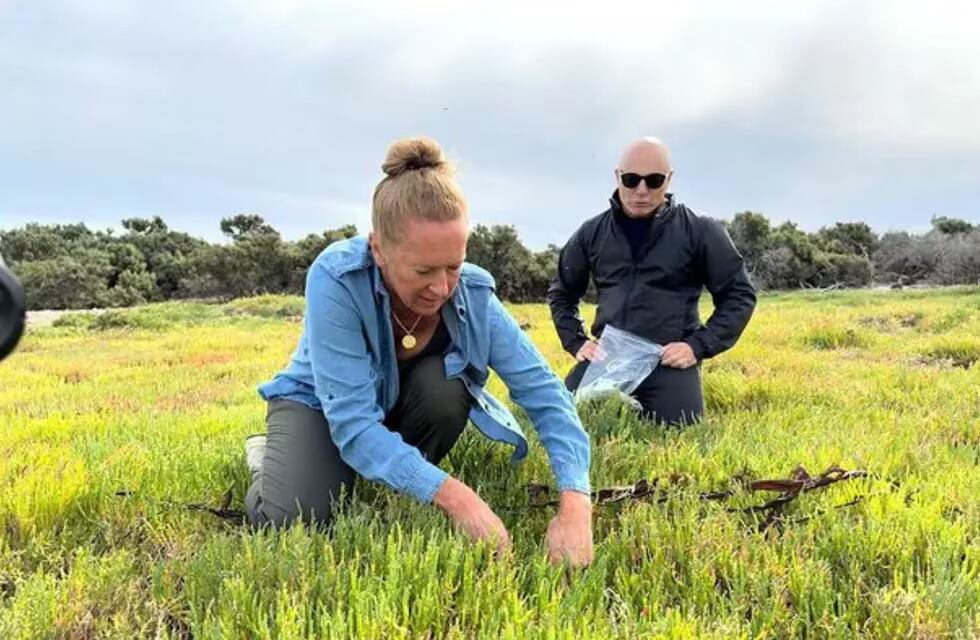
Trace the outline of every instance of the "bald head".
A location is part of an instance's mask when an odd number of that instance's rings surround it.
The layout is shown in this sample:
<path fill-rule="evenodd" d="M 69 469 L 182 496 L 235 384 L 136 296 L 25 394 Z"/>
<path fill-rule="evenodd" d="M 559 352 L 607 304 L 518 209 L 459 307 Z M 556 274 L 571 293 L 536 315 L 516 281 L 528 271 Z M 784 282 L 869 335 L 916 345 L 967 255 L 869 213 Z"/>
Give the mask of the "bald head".
<path fill-rule="evenodd" d="M 634 172 L 642 175 L 654 172 L 667 173 L 672 169 L 669 148 L 660 139 L 653 137 L 644 137 L 630 143 L 625 149 L 620 159 L 619 168 L 624 172 Z"/>
<path fill-rule="evenodd" d="M 645 217 L 651 215 L 665 200 L 673 172 L 669 149 L 662 141 L 654 137 L 643 137 L 629 144 L 623 152 L 619 165 L 615 173 L 619 197 L 625 213 L 631 217 Z M 621 177 L 625 174 L 634 174 L 626 178 L 638 176 L 647 177 L 636 184 L 631 180 L 624 182 Z M 652 189 L 648 181 L 656 186 Z M 635 184 L 631 188 L 628 184 Z"/>

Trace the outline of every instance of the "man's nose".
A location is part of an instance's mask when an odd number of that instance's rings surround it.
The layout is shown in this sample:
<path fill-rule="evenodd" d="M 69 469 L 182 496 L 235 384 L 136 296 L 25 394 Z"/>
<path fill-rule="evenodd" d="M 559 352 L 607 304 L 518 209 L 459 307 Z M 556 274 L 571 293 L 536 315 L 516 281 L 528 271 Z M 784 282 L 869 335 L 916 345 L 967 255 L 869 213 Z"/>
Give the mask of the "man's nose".
<path fill-rule="evenodd" d="M 641 180 L 634 191 L 638 194 L 644 195 L 648 193 L 649 190 L 646 184 L 645 180 Z"/>
<path fill-rule="evenodd" d="M 434 293 L 435 293 L 441 297 L 447 296 L 449 291 L 449 279 L 448 275 L 445 271 L 441 271 L 434 281 L 430 286 Z"/>

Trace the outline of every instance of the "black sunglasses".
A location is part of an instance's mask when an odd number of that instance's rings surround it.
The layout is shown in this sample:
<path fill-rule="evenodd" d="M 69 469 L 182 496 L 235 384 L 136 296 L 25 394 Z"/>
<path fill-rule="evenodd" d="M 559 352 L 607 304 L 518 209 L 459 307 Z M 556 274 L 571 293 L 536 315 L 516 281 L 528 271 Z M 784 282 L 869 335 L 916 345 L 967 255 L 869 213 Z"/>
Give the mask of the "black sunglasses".
<path fill-rule="evenodd" d="M 644 181 L 650 190 L 655 190 L 660 188 L 666 180 L 667 175 L 662 173 L 654 173 L 646 175 L 642 175 L 635 173 L 620 173 L 620 179 L 623 186 L 630 189 L 638 187 L 641 181 Z"/>

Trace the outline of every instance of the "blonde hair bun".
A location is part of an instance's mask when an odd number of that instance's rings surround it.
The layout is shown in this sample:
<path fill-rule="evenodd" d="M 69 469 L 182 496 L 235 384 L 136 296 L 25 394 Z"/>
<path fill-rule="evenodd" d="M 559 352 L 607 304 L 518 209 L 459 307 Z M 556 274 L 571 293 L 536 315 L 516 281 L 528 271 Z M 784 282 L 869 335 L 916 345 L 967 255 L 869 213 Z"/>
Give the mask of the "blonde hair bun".
<path fill-rule="evenodd" d="M 376 186 L 372 202 L 372 220 L 373 230 L 379 233 L 383 244 L 394 244 L 401 238 L 404 221 L 409 218 L 434 222 L 444 222 L 467 217 L 466 201 L 455 179 L 455 166 L 435 140 L 423 136 L 397 140 L 389 147 L 382 168 L 386 175 Z"/>
<path fill-rule="evenodd" d="M 452 173 L 452 168 L 439 144 L 433 139 L 427 137 L 404 138 L 395 142 L 389 147 L 386 157 L 382 165 L 382 169 L 387 176 L 393 178 L 410 171 L 433 168 L 440 169 L 440 173 Z"/>

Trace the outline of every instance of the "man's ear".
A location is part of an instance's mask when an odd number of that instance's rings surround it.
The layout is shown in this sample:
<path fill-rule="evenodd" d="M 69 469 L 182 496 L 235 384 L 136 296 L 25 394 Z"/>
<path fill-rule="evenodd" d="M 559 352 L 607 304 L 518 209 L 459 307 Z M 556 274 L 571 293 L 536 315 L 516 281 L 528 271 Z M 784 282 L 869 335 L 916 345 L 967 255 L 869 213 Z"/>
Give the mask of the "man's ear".
<path fill-rule="evenodd" d="M 375 262 L 380 267 L 385 267 L 385 259 L 381 247 L 380 235 L 373 231 L 370 231 L 368 237 L 370 249 Z"/>

